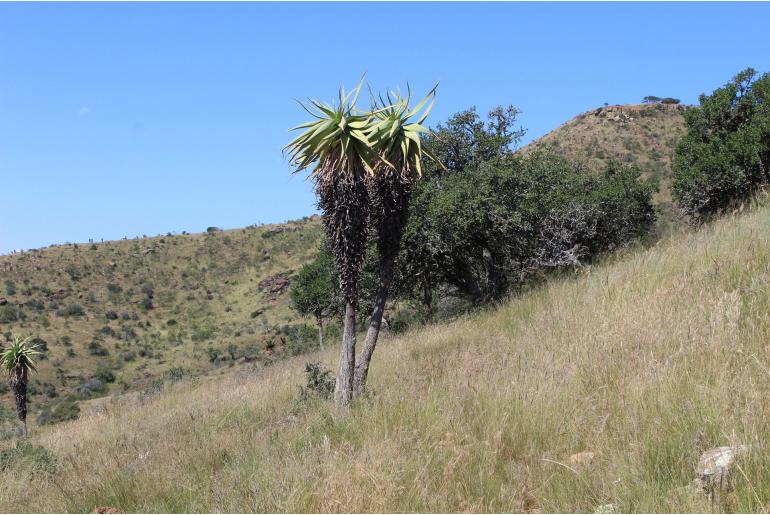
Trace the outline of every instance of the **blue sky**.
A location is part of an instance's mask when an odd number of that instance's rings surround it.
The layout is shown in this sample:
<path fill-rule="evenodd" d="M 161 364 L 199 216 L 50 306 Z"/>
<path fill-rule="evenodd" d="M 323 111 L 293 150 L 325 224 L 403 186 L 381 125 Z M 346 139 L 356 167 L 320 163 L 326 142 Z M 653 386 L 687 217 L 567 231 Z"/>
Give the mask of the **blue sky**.
<path fill-rule="evenodd" d="M 198 232 L 209 226 L 231 228 L 303 217 L 316 211 L 311 185 L 301 176 L 292 176 L 280 149 L 291 138 L 288 129 L 306 118 L 292 99 L 310 96 L 332 100 L 341 83 L 352 87 L 365 69 L 373 89 L 404 87 L 408 81 L 418 93 L 441 81 L 432 124 L 474 104 L 482 113 L 499 104 L 514 104 L 524 111 L 520 122 L 529 131 L 525 141 L 544 134 L 576 114 L 609 103 L 636 103 L 646 95 L 673 96 L 692 104 L 747 66 L 770 72 L 769 3 L 479 4 L 454 3 L 134 4 L 0 4 L 0 252 L 71 241 L 187 231 Z"/>

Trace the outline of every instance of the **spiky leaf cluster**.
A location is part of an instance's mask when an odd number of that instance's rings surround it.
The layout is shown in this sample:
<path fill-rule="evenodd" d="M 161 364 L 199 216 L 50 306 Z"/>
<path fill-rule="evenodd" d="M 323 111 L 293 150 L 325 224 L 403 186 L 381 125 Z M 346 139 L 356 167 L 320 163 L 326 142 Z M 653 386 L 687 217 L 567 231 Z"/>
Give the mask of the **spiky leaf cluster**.
<path fill-rule="evenodd" d="M 420 135 L 428 130 L 422 125 L 431 109 L 435 95 L 435 86 L 413 110 L 409 106 L 411 92 L 405 97 L 387 95 L 388 102 L 374 100 L 371 112 L 360 112 L 355 105 L 362 87 L 361 83 L 347 95 L 340 89 L 338 106 L 334 106 L 312 99 L 308 105 L 299 104 L 315 119 L 292 128 L 304 131 L 286 146 L 295 173 L 315 166 L 309 176 L 315 183 L 319 208 L 324 212 L 324 224 L 330 249 L 335 258 L 341 288 L 346 300 L 355 302 L 360 268 L 365 252 L 366 234 L 370 220 L 376 220 L 380 250 L 397 249 L 406 216 L 413 181 L 421 175 L 421 158 L 426 152 L 422 149 Z"/>
<path fill-rule="evenodd" d="M 4 349 L 0 353 L 0 367 L 10 374 L 16 369 L 23 368 L 29 370 L 36 371 L 36 366 L 33 357 L 41 353 L 37 350 L 37 345 L 30 345 L 31 337 L 22 338 L 16 335 L 13 342 L 8 348 Z"/>
<path fill-rule="evenodd" d="M 304 131 L 286 146 L 296 173 L 316 165 L 309 175 L 315 184 L 319 208 L 324 212 L 324 226 L 329 246 L 335 259 L 341 288 L 346 301 L 356 303 L 357 285 L 360 268 L 365 252 L 365 237 L 368 219 L 368 195 L 364 179 L 367 173 L 373 173 L 376 155 L 366 134 L 371 119 L 370 115 L 358 112 L 355 106 L 361 87 L 361 83 L 347 95 L 340 89 L 339 104 L 335 107 L 316 100 L 310 100 L 310 106 L 300 105 L 315 119 L 293 128 Z"/>
<path fill-rule="evenodd" d="M 404 180 L 413 180 L 422 174 L 421 162 L 423 155 L 436 160 L 428 151 L 422 148 L 421 134 L 429 132 L 423 125 L 434 104 L 437 85 L 414 107 L 410 109 L 411 89 L 405 99 L 396 93 L 387 95 L 387 102 L 382 97 L 374 101 L 374 109 L 372 113 L 374 120 L 366 133 L 380 159 L 378 173 L 397 173 Z M 416 122 L 411 120 L 415 117 L 419 117 Z"/>
<path fill-rule="evenodd" d="M 433 156 L 422 147 L 421 134 L 429 131 L 422 125 L 434 105 L 436 86 L 415 107 L 410 109 L 411 89 L 405 99 L 396 93 L 387 96 L 387 101 L 380 98 L 374 101 L 373 122 L 368 135 L 380 158 L 376 173 L 368 178 L 368 186 L 372 209 L 372 217 L 377 228 L 378 238 L 377 243 L 380 256 L 381 267 L 391 265 L 398 251 L 402 234 L 408 218 L 408 207 L 412 192 L 414 182 L 422 173 L 421 161 L 424 155 L 434 160 Z"/>

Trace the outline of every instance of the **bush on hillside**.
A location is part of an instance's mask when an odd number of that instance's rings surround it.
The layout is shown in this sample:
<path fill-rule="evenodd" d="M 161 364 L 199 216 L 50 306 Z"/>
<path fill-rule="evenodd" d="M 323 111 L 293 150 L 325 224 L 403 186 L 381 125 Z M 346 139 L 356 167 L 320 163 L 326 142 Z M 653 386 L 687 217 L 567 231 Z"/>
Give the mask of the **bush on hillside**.
<path fill-rule="evenodd" d="M 84 316 L 85 312 L 82 306 L 78 304 L 72 303 L 57 310 L 56 314 L 61 317 L 75 317 Z"/>
<path fill-rule="evenodd" d="M 80 270 L 74 265 L 71 264 L 66 267 L 65 268 L 64 270 L 71 279 L 71 280 L 76 281 L 80 280 L 82 278 L 82 274 Z"/>
<path fill-rule="evenodd" d="M 306 384 L 304 387 L 300 386 L 297 397 L 297 402 L 305 402 L 311 398 L 331 399 L 335 386 L 335 377 L 331 371 L 326 369 L 319 363 L 307 363 L 305 367 Z"/>
<path fill-rule="evenodd" d="M 9 304 L 5 304 L 7 305 L 0 306 L 0 323 L 6 323 L 6 324 L 14 322 L 21 320 L 24 320 L 25 316 L 19 307 Z"/>
<path fill-rule="evenodd" d="M 43 425 L 48 425 L 69 420 L 73 420 L 79 418 L 80 410 L 76 400 L 69 396 L 49 403 L 43 407 L 37 417 L 38 424 Z"/>
<path fill-rule="evenodd" d="M 21 440 L 17 442 L 15 447 L 11 447 L 0 451 L 0 472 L 20 465 L 23 463 L 27 465 L 33 474 L 39 474 L 48 475 L 54 473 L 56 468 L 57 462 L 56 456 L 49 450 L 41 446 L 32 443 L 26 440 Z"/>
<path fill-rule="evenodd" d="M 79 395 L 83 398 L 90 398 L 94 396 L 104 394 L 107 388 L 105 382 L 95 377 L 93 377 L 86 380 L 74 389 L 75 393 Z"/>
<path fill-rule="evenodd" d="M 88 343 L 87 348 L 88 353 L 93 356 L 108 356 L 109 352 L 100 342 L 96 340 L 92 340 L 92 341 Z"/>
<path fill-rule="evenodd" d="M 111 383 L 115 382 L 115 377 L 114 373 L 110 364 L 106 362 L 102 362 L 98 364 L 95 374 L 95 378 L 104 383 Z"/>
<path fill-rule="evenodd" d="M 18 292 L 17 291 L 15 283 L 11 280 L 6 280 L 4 284 L 5 288 L 5 293 L 8 295 L 14 295 Z"/>
<path fill-rule="evenodd" d="M 521 284 L 534 273 L 584 263 L 598 254 L 626 244 L 649 231 L 656 218 L 650 201 L 655 185 L 641 181 L 638 170 L 611 164 L 601 175 L 594 175 L 555 154 L 535 153 L 523 158 L 512 152 L 509 139 L 493 137 L 498 133 L 510 134 L 512 129 L 490 123 L 488 128 L 481 129 L 483 141 L 496 141 L 501 145 L 498 149 L 488 148 L 481 158 L 472 156 L 451 158 L 448 162 L 460 164 L 444 173 L 428 176 L 416 187 L 399 263 L 401 291 L 428 306 L 435 304 L 438 296 L 457 295 L 476 305 L 497 298 Z M 436 139 L 449 148 L 462 148 L 463 144 L 451 144 L 454 130 L 431 135 L 428 146 Z M 474 145 L 464 145 L 471 154 L 478 150 Z"/>
<path fill-rule="evenodd" d="M 672 190 L 674 198 L 682 211 L 696 221 L 702 221 L 748 198 L 770 179 L 770 73 L 758 77 L 756 71 L 750 68 L 736 75 L 731 81 L 711 94 L 700 96 L 700 106 L 685 113 L 688 132 L 678 145 L 673 165 L 674 179 Z"/>

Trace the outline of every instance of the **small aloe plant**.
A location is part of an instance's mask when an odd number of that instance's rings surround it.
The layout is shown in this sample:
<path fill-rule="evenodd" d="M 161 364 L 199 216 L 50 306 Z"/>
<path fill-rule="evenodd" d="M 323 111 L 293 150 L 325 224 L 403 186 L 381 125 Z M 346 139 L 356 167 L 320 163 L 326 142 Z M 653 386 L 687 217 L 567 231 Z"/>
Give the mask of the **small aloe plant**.
<path fill-rule="evenodd" d="M 23 433 L 26 437 L 27 431 L 26 417 L 27 413 L 27 391 L 28 379 L 30 371 L 36 371 L 36 366 L 33 357 L 41 353 L 37 350 L 37 345 L 32 345 L 30 337 L 22 338 L 16 335 L 12 344 L 7 348 L 0 351 L 0 367 L 8 373 L 10 387 L 14 393 L 17 415 L 19 419 L 23 424 Z"/>

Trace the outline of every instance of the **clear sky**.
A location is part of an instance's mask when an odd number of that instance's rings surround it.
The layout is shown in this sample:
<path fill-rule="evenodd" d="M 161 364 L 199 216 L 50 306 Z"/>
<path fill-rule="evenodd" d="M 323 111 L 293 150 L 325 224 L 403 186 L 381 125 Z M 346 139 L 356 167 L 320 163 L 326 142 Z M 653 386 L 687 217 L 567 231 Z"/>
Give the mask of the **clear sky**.
<path fill-rule="evenodd" d="M 609 103 L 638 103 L 644 95 L 673 96 L 691 104 L 747 66 L 770 72 L 770 3 L 480 4 L 453 3 L 135 4 L 0 4 L 0 253 L 60 243 L 204 230 L 209 226 L 230 228 L 295 219 L 315 212 L 314 195 L 305 177 L 292 176 L 280 149 L 291 138 L 288 129 L 306 118 L 292 99 L 310 96 L 332 100 L 341 83 L 353 87 L 364 70 L 373 89 L 404 87 L 408 81 L 418 93 L 441 81 L 431 124 L 474 104 L 483 113 L 498 104 L 514 104 L 524 111 L 520 122 L 528 130 L 527 141 L 545 133 L 578 113 Z"/>

